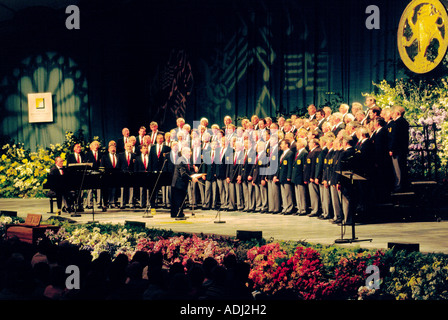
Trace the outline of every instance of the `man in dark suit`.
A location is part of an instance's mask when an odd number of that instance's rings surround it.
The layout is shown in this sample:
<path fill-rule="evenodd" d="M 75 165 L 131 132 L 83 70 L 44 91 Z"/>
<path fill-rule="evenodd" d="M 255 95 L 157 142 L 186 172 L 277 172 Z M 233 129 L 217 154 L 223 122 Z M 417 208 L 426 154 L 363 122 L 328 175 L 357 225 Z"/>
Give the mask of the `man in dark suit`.
<path fill-rule="evenodd" d="M 106 175 L 105 180 L 113 179 L 113 174 L 120 171 L 120 164 L 119 159 L 116 153 L 116 143 L 109 143 L 108 149 L 108 153 L 104 154 L 101 159 L 101 167 L 104 167 L 106 171 Z M 103 200 L 103 207 L 102 211 L 107 211 L 108 206 L 112 207 L 117 205 L 117 196 L 118 194 L 116 186 L 109 186 L 105 185 L 101 191 L 102 196 Z"/>
<path fill-rule="evenodd" d="M 304 182 L 304 167 L 307 158 L 308 152 L 306 149 L 307 143 L 306 139 L 302 138 L 298 138 L 296 143 L 297 147 L 297 151 L 295 155 L 294 155 L 292 172 L 291 175 L 291 182 L 293 183 L 297 209 L 297 215 L 306 215 L 307 206 L 306 195 L 306 185 Z"/>
<path fill-rule="evenodd" d="M 82 152 L 82 148 L 80 144 L 76 143 L 73 148 L 73 153 L 68 154 L 66 161 L 67 167 L 69 167 L 72 165 L 80 164 L 85 163 L 85 156 Z M 78 212 L 82 212 L 84 211 L 83 206 L 83 196 L 84 192 L 85 191 L 81 190 L 76 189 L 78 190 L 71 190 L 71 194 L 73 194 L 73 197 L 74 201 L 73 205 L 76 206 L 76 211 Z"/>
<path fill-rule="evenodd" d="M 326 189 L 323 183 L 323 172 L 325 163 L 325 159 L 328 153 L 329 149 L 327 145 L 330 138 L 327 136 L 322 136 L 319 141 L 320 142 L 321 150 L 317 159 L 316 167 L 314 177 L 314 183 L 318 185 L 319 189 L 320 202 L 322 211 L 321 216 L 325 217 L 329 216 L 330 200 L 329 193 Z"/>
<path fill-rule="evenodd" d="M 290 148 L 290 142 L 284 138 L 280 143 L 280 147 L 282 151 L 282 155 L 280 156 L 279 165 L 277 176 L 280 187 L 280 191 L 282 199 L 282 210 L 281 214 L 288 215 L 292 214 L 294 209 L 293 200 L 293 194 L 291 180 L 292 175 L 293 159 L 294 155 Z"/>
<path fill-rule="evenodd" d="M 128 174 L 134 171 L 134 167 L 136 156 L 132 151 L 132 145 L 129 141 L 125 146 L 125 151 L 118 155 L 120 165 L 119 167 L 123 173 Z M 135 206 L 134 199 L 134 188 L 126 186 L 127 187 L 121 187 L 121 209 L 125 209 L 129 203 L 133 208 Z"/>
<path fill-rule="evenodd" d="M 308 143 L 309 150 L 310 150 L 307 156 L 304 172 L 305 179 L 304 180 L 308 187 L 310 198 L 311 208 L 310 217 L 318 216 L 321 210 L 319 190 L 319 185 L 315 183 L 315 174 L 316 166 L 318 163 L 318 156 L 322 150 L 320 147 L 318 139 L 311 139 Z"/>
<path fill-rule="evenodd" d="M 242 166 L 241 167 L 241 182 L 243 194 L 244 204 L 244 212 L 251 212 L 255 210 L 254 193 L 252 182 L 249 178 L 253 166 L 255 162 L 256 154 L 256 150 L 252 147 L 253 143 L 251 138 L 244 140 L 244 152 L 245 154 Z"/>
<path fill-rule="evenodd" d="M 281 156 L 281 151 L 279 148 L 278 137 L 276 133 L 273 133 L 270 137 L 269 141 L 267 142 L 269 145 L 267 148 L 267 153 L 268 163 L 266 169 L 266 179 L 268 187 L 268 201 L 269 213 L 276 214 L 281 212 L 281 194 L 279 182 L 273 179 L 278 170 L 279 164 L 279 159 Z"/>
<path fill-rule="evenodd" d="M 92 163 L 92 170 L 96 171 L 99 170 L 102 155 L 99 149 L 99 142 L 97 141 L 92 141 L 90 145 L 90 150 L 86 153 L 85 158 L 86 163 Z M 94 189 L 96 190 L 88 190 L 87 197 L 88 204 L 87 209 L 92 209 L 94 204 L 93 203 L 93 196 L 97 199 L 99 208 L 101 205 L 101 196 L 98 196 L 98 194 L 99 190 Z"/>
<path fill-rule="evenodd" d="M 202 172 L 206 174 L 205 179 L 204 197 L 205 197 L 203 210 L 216 209 L 217 187 L 217 164 L 219 157 L 218 149 L 217 148 L 218 144 L 217 141 L 212 141 L 210 145 L 210 150 L 204 152 L 203 162 L 203 168 Z"/>
<path fill-rule="evenodd" d="M 140 146 L 140 154 L 135 158 L 134 172 L 149 172 L 151 167 L 148 146 L 144 144 Z M 149 189 L 147 187 L 143 186 L 139 188 L 139 192 L 140 204 L 141 208 L 147 208 L 148 204 Z"/>
<path fill-rule="evenodd" d="M 197 178 L 191 178 L 191 176 L 194 172 L 193 166 L 190 162 L 191 156 L 191 149 L 185 146 L 182 150 L 182 154 L 175 166 L 171 187 L 172 193 L 171 218 L 184 217 L 183 208 L 184 201 L 186 197 L 187 191 L 188 186 L 190 181 L 194 182 L 198 182 Z"/>
<path fill-rule="evenodd" d="M 373 168 L 372 181 L 376 199 L 380 202 L 386 200 L 393 188 L 393 174 L 392 161 L 388 151 L 388 132 L 386 126 L 385 118 L 379 117 L 374 120 L 374 127 L 375 131 L 372 135 L 373 153 L 374 164 Z"/>
<path fill-rule="evenodd" d="M 241 197 L 242 194 L 241 189 L 241 175 L 240 177 L 241 169 L 241 165 L 244 157 L 243 146 L 242 142 L 235 142 L 235 148 L 233 157 L 228 165 L 227 163 L 226 179 L 229 186 L 229 211 L 243 210 L 243 203 Z"/>
<path fill-rule="evenodd" d="M 328 151 L 323 161 L 322 176 L 321 178 L 323 187 L 319 190 L 324 194 L 321 196 L 322 200 L 322 214 L 318 219 L 332 219 L 334 215 L 331 197 L 331 187 L 329 183 L 330 179 L 330 171 L 334 152 L 335 152 L 334 145 L 333 147 L 335 138 L 334 135 L 323 136 L 327 139 L 327 145 Z"/>
<path fill-rule="evenodd" d="M 136 135 L 135 147 L 138 149 L 140 149 L 140 147 L 143 143 L 144 145 L 144 138 L 146 134 L 146 127 L 144 126 L 140 126 L 138 133 L 137 137 Z"/>
<path fill-rule="evenodd" d="M 158 133 L 156 140 L 156 144 L 151 146 L 149 153 L 150 160 L 151 166 L 151 171 L 156 172 L 160 172 L 165 170 L 166 163 L 167 158 L 165 157 L 170 153 L 170 148 L 164 144 L 164 134 Z M 160 189 L 156 188 L 153 193 L 153 197 L 150 199 L 151 203 L 151 207 L 156 208 L 156 201 L 158 193 Z"/>
<path fill-rule="evenodd" d="M 329 167 L 327 173 L 327 179 L 330 191 L 333 213 L 333 219 L 330 221 L 333 223 L 341 223 L 343 219 L 343 216 L 341 200 L 342 195 L 341 194 L 340 182 L 339 167 L 339 163 L 341 156 L 344 151 L 342 147 L 341 137 L 337 137 L 333 143 L 333 147 L 334 151 L 331 158 L 329 160 Z"/>
<path fill-rule="evenodd" d="M 356 131 L 358 142 L 355 148 L 355 154 L 353 160 L 353 169 L 355 173 L 366 179 L 367 180 L 358 181 L 354 182 L 358 206 L 357 210 L 359 214 L 364 214 L 368 208 L 371 208 L 373 203 L 372 201 L 373 197 L 372 181 L 374 165 L 374 153 L 372 141 L 369 137 L 369 133 L 367 127 L 359 127 Z"/>
<path fill-rule="evenodd" d="M 391 113 L 393 119 L 393 123 L 390 129 L 389 140 L 389 154 L 391 157 L 395 175 L 394 191 L 397 192 L 402 191 L 407 185 L 407 159 L 409 144 L 409 122 L 403 117 L 405 112 L 404 108 L 400 106 L 393 106 Z"/>
<path fill-rule="evenodd" d="M 216 171 L 217 179 L 217 184 L 219 192 L 220 206 L 220 210 L 227 210 L 228 206 L 229 196 L 229 185 L 226 180 L 227 163 L 229 163 L 233 154 L 233 149 L 228 145 L 228 141 L 224 135 L 221 139 L 221 147 L 217 150 L 218 154 L 218 159 Z"/>
<path fill-rule="evenodd" d="M 85 162 L 84 156 L 81 151 L 82 149 L 81 145 L 78 143 L 74 145 L 73 149 L 73 153 L 68 154 L 67 159 L 67 166 L 69 166 L 71 164 L 80 164 Z"/>
<path fill-rule="evenodd" d="M 264 213 L 268 212 L 268 202 L 267 187 L 267 183 L 265 179 L 265 172 L 267 164 L 267 158 L 265 150 L 265 141 L 259 141 L 256 146 L 257 152 L 254 165 L 252 167 L 251 172 L 249 176 L 251 182 L 254 188 L 254 194 L 255 212 L 259 212 Z"/>
<path fill-rule="evenodd" d="M 347 178 L 343 176 L 340 176 L 340 186 L 342 197 L 342 209 L 344 217 L 342 223 L 350 225 L 354 222 L 353 217 L 356 206 L 356 202 L 354 190 L 354 184 Z M 342 138 L 342 145 L 343 151 L 339 163 L 339 172 L 346 171 L 353 171 L 354 165 L 354 156 L 356 151 L 351 145 L 351 136 L 344 134 Z"/>
<path fill-rule="evenodd" d="M 116 152 L 119 153 L 124 152 L 126 143 L 129 142 L 130 136 L 130 132 L 128 128 L 123 128 L 122 131 L 122 136 L 117 139 L 116 142 Z"/>
<path fill-rule="evenodd" d="M 51 186 L 50 191 L 54 193 L 56 197 L 57 209 L 57 215 L 61 214 L 63 200 L 65 199 L 66 205 L 69 211 L 71 211 L 70 199 L 69 193 L 65 190 L 64 185 L 62 179 L 64 172 L 63 162 L 64 160 L 60 157 L 55 157 L 55 165 L 51 168 L 49 173 L 47 179 Z"/>

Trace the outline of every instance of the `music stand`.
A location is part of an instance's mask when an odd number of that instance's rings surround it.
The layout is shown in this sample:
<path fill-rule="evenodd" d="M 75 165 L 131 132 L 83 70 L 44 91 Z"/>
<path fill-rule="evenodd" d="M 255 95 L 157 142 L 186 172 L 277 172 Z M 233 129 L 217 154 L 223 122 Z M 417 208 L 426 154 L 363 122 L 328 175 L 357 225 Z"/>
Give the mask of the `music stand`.
<path fill-rule="evenodd" d="M 84 181 L 87 170 L 88 167 L 92 168 L 93 164 L 94 163 L 73 163 L 68 165 L 68 168 L 72 168 L 76 170 L 77 171 L 83 171 L 81 182 L 79 188 L 79 190 L 77 200 L 77 205 L 79 202 L 80 198 L 83 188 Z M 77 206 L 75 206 L 75 210 L 73 214 L 71 214 L 71 217 L 79 217 L 82 216 L 78 213 L 77 212 Z"/>
<path fill-rule="evenodd" d="M 158 182 L 163 171 L 165 165 L 167 161 L 167 158 L 165 158 L 162 166 L 160 171 L 159 172 L 157 177 L 156 182 L 153 188 L 150 196 L 148 200 L 147 199 L 148 203 L 146 206 L 146 208 L 143 216 L 141 217 L 146 218 L 153 218 L 153 216 L 148 214 L 148 211 L 151 211 L 151 200 L 157 187 L 158 183 Z"/>
<path fill-rule="evenodd" d="M 350 239 L 345 239 L 343 238 L 344 232 L 344 228 L 345 224 L 341 222 L 341 238 L 335 240 L 335 243 L 348 243 L 366 241 L 372 241 L 372 239 L 358 239 L 355 234 L 355 224 L 354 217 L 353 215 L 351 223 L 352 229 L 352 238 Z M 353 186 L 354 181 L 363 181 L 367 180 L 367 179 L 351 171 L 341 171 L 340 174 L 345 177 L 349 179 L 351 185 Z"/>
<path fill-rule="evenodd" d="M 97 204 L 98 198 L 97 200 L 98 192 L 98 191 L 102 192 L 101 191 L 100 189 L 92 189 L 92 191 L 94 190 L 97 192 L 93 193 L 92 194 L 93 203 L 92 210 L 92 222 L 95 222 L 95 205 Z M 99 175 L 101 174 L 99 170 L 98 171 L 94 171 L 92 170 L 91 174 L 95 175 Z M 100 200 L 101 202 L 101 199 Z"/>

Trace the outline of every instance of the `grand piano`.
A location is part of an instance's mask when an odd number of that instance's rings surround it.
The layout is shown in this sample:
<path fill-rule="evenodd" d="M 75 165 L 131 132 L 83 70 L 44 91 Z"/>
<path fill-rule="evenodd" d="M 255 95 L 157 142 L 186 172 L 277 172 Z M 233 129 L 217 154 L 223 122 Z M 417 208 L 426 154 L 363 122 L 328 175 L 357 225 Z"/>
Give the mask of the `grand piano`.
<path fill-rule="evenodd" d="M 72 191 L 77 192 L 84 190 L 107 190 L 108 188 L 135 187 L 133 188 L 145 187 L 149 190 L 157 190 L 163 186 L 170 186 L 172 181 L 172 173 L 167 171 L 158 172 L 154 171 L 150 172 L 125 172 L 119 169 L 106 169 L 101 167 L 98 169 L 93 169 L 91 164 L 87 163 L 73 165 L 63 168 L 64 175 L 47 175 L 47 181 L 43 186 L 44 189 L 57 190 L 64 193 Z"/>

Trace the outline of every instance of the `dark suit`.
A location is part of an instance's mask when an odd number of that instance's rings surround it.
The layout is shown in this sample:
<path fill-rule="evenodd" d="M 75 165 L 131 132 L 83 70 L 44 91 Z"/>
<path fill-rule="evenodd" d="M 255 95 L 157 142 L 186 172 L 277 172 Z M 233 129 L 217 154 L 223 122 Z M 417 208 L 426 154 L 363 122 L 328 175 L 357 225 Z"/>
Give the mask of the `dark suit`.
<path fill-rule="evenodd" d="M 254 200 L 255 202 L 255 210 L 264 213 L 268 211 L 268 203 L 267 182 L 265 180 L 265 171 L 268 163 L 268 159 L 265 152 L 263 150 L 255 159 L 255 163 L 252 167 L 250 175 L 252 176 L 252 180 L 254 184 L 255 194 Z M 262 181 L 266 182 L 263 186 Z"/>
<path fill-rule="evenodd" d="M 277 213 L 281 212 L 281 203 L 280 199 L 281 197 L 280 188 L 280 184 L 273 181 L 273 177 L 277 174 L 279 166 L 279 160 L 281 156 L 281 152 L 278 148 L 278 144 L 274 146 L 269 146 L 268 165 L 266 169 L 267 171 L 266 177 L 268 184 L 268 204 L 270 213 Z"/>
<path fill-rule="evenodd" d="M 101 158 L 101 162 L 100 166 L 105 168 L 106 172 L 103 179 L 107 181 L 108 180 L 113 178 L 112 174 L 116 173 L 120 171 L 120 160 L 117 154 L 114 154 L 115 160 L 115 164 L 111 159 L 110 153 L 105 153 Z M 109 205 L 114 205 L 117 203 L 118 193 L 118 189 L 115 187 L 110 187 L 106 185 L 101 190 L 103 205 L 103 210 Z"/>
<path fill-rule="evenodd" d="M 356 207 L 356 202 L 354 188 L 355 185 L 349 179 L 345 177 L 341 177 L 342 209 L 344 216 L 344 222 L 347 224 L 352 224 L 353 220 L 354 211 Z M 354 166 L 354 162 L 355 150 L 352 146 L 342 152 L 339 164 L 341 171 L 353 171 Z"/>
<path fill-rule="evenodd" d="M 129 153 L 123 152 L 118 155 L 118 157 L 120 166 L 119 167 L 123 173 L 129 173 L 134 172 L 134 168 L 136 156 L 134 153 Z M 134 192 L 134 188 L 130 187 L 122 187 L 121 190 L 121 206 L 123 209 L 126 205 L 130 204 L 129 203 L 131 199 L 132 205 L 135 205 Z"/>
<path fill-rule="evenodd" d="M 69 153 L 66 160 L 67 166 L 70 164 L 85 163 L 85 154 L 84 156 L 81 152 L 79 155 L 79 163 L 77 160 L 75 153 Z"/>
<path fill-rule="evenodd" d="M 293 152 L 288 149 L 282 155 L 280 159 L 278 173 L 278 177 L 280 185 L 282 201 L 282 214 L 291 214 L 294 208 L 293 201 L 293 193 L 291 181 L 294 156 L 295 156 Z"/>
<path fill-rule="evenodd" d="M 149 153 L 150 160 L 151 166 L 151 170 L 149 171 L 154 171 L 158 172 L 165 171 L 166 167 L 168 161 L 166 157 L 169 153 L 171 149 L 167 146 L 163 144 L 160 147 L 160 153 L 159 150 L 159 145 L 156 144 L 151 146 Z M 158 187 L 152 192 L 153 196 L 150 200 L 152 207 L 156 207 L 156 201 L 157 197 L 160 187 Z M 164 189 L 163 187 L 163 191 L 165 191 Z"/>
<path fill-rule="evenodd" d="M 255 164 L 256 156 L 256 152 L 254 147 L 247 151 L 247 155 L 245 158 L 241 167 L 242 187 L 244 203 L 244 209 L 247 211 L 251 211 L 255 210 L 255 200 L 254 189 L 251 181 L 247 180 L 251 173 L 252 168 Z"/>
<path fill-rule="evenodd" d="M 224 148 L 226 149 L 218 148 L 216 150 L 218 153 L 218 160 L 216 167 L 217 186 L 218 186 L 219 191 L 220 209 L 227 209 L 228 205 L 229 192 L 229 185 L 226 181 L 226 176 L 227 166 L 226 162 L 230 160 L 233 151 L 231 147 Z"/>
<path fill-rule="evenodd" d="M 184 217 L 183 206 L 186 195 L 187 190 L 191 177 L 190 177 L 194 172 L 192 164 L 187 164 L 188 160 L 184 157 L 180 157 L 178 164 L 175 165 L 174 169 L 173 178 L 171 186 L 172 194 L 171 213 L 171 217 Z"/>
<path fill-rule="evenodd" d="M 205 186 L 204 195 L 205 199 L 204 203 L 205 209 L 216 208 L 217 188 L 217 171 L 219 159 L 219 149 L 213 150 L 213 158 L 212 155 L 212 150 L 210 149 L 209 151 L 204 153 L 203 159 L 204 163 L 202 168 L 203 168 L 202 172 L 206 174 Z"/>
<path fill-rule="evenodd" d="M 229 188 L 229 209 L 232 210 L 238 209 L 239 210 L 243 210 L 244 206 L 243 207 L 242 191 L 241 184 L 237 182 L 237 178 L 241 173 L 241 168 L 244 158 L 244 151 L 242 150 L 237 154 L 235 150 L 235 153 L 231 159 L 229 164 L 227 164 L 227 169 L 226 176 L 230 179 Z"/>
<path fill-rule="evenodd" d="M 319 161 L 318 157 L 321 152 L 322 151 L 320 147 L 316 147 L 308 153 L 304 170 L 304 175 L 305 179 L 303 180 L 307 182 L 310 197 L 311 209 L 312 209 L 310 215 L 314 216 L 318 215 L 321 208 L 320 200 L 319 187 L 315 182 L 311 182 L 310 179 L 314 179 L 316 171 L 316 167 Z"/>
<path fill-rule="evenodd" d="M 323 184 L 323 172 L 325 164 L 325 159 L 329 151 L 327 147 L 323 147 L 316 160 L 317 161 L 314 175 L 314 179 L 317 179 L 318 183 L 320 200 L 322 212 L 323 217 L 329 217 L 329 212 L 330 196 L 328 191 Z"/>
<path fill-rule="evenodd" d="M 394 182 L 393 175 L 392 159 L 391 158 L 388 151 L 388 134 L 387 127 L 382 127 L 373 134 L 371 139 L 373 146 L 373 154 L 374 164 L 373 169 L 372 182 L 375 193 L 377 200 L 381 201 L 385 200 L 392 190 Z"/>
<path fill-rule="evenodd" d="M 94 170 L 98 170 L 101 164 L 101 160 L 102 154 L 100 151 L 96 151 L 96 158 L 94 153 L 91 149 L 86 153 L 85 158 L 85 162 L 88 163 L 92 163 L 92 169 Z M 100 204 L 100 201 L 101 197 L 98 197 L 98 190 L 88 190 L 88 194 L 87 197 L 90 206 L 93 206 L 93 196 L 97 197 L 98 200 Z"/>
<path fill-rule="evenodd" d="M 392 161 L 395 174 L 395 183 L 394 188 L 398 191 L 402 189 L 407 183 L 407 159 L 409 144 L 409 123 L 403 117 L 399 117 L 393 121 L 390 127 L 389 136 L 389 149 L 392 153 Z"/>
<path fill-rule="evenodd" d="M 134 168 L 134 172 L 149 172 L 150 167 L 150 160 L 149 155 L 148 153 L 145 157 L 141 154 L 135 158 Z M 144 187 L 139 187 L 140 205 L 142 208 L 146 208 L 148 204 L 148 188 Z M 133 189 L 136 190 L 138 189 Z"/>
<path fill-rule="evenodd" d="M 50 190 L 55 193 L 58 211 L 62 210 L 62 202 L 65 197 L 65 201 L 66 199 L 68 210 L 71 206 L 71 199 L 69 191 L 64 188 L 63 178 L 63 173 L 65 168 L 61 168 L 61 172 L 55 164 L 50 170 L 47 176 L 48 181 L 51 186 Z"/>

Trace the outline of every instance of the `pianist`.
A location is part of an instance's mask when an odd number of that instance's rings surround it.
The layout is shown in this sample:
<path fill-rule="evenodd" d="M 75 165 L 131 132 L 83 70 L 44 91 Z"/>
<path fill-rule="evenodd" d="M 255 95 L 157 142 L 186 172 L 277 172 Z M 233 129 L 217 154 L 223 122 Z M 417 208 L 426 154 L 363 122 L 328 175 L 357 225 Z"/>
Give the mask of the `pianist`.
<path fill-rule="evenodd" d="M 56 198 L 57 208 L 57 215 L 61 214 L 63 200 L 65 200 L 66 206 L 69 212 L 71 211 L 70 198 L 69 193 L 65 189 L 62 181 L 62 177 L 64 173 L 63 162 L 64 160 L 60 157 L 56 157 L 55 161 L 55 165 L 51 168 L 47 178 L 50 186 L 50 191 L 55 194 Z"/>

